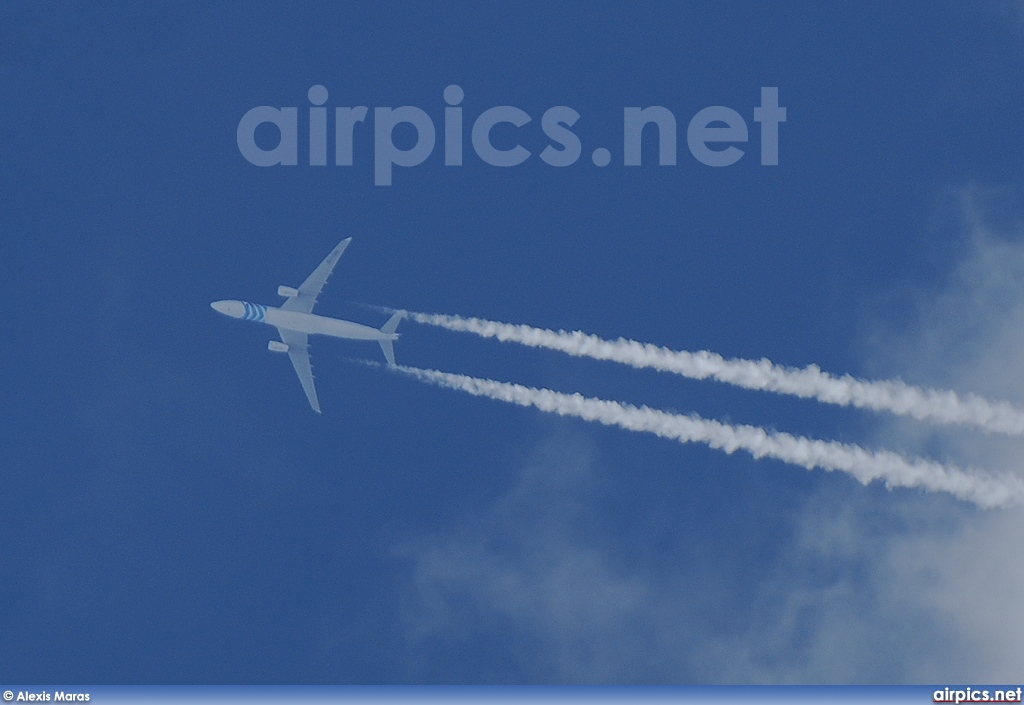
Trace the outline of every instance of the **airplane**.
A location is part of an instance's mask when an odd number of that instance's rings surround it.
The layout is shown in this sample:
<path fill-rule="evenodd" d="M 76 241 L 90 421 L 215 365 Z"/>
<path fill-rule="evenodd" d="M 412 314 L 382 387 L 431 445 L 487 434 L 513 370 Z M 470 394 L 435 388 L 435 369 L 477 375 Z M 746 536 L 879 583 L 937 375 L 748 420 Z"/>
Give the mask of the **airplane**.
<path fill-rule="evenodd" d="M 281 341 L 272 340 L 267 344 L 270 351 L 288 354 L 312 409 L 321 414 L 309 354 L 308 335 L 319 335 L 358 340 L 374 340 L 379 343 L 388 364 L 395 365 L 393 343 L 399 336 L 395 331 L 404 314 L 397 312 L 379 329 L 348 321 L 316 315 L 312 311 L 322 290 L 341 256 L 351 241 L 352 237 L 342 240 L 309 276 L 298 289 L 279 285 L 278 294 L 287 299 L 281 306 L 276 307 L 236 300 L 221 300 L 210 303 L 213 310 L 230 317 L 267 324 L 277 328 Z"/>

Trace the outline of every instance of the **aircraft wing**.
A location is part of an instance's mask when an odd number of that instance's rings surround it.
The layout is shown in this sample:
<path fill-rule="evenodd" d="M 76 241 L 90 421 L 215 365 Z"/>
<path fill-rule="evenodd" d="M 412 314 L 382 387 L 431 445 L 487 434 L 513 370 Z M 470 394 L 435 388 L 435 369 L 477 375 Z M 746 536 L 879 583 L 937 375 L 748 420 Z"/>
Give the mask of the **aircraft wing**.
<path fill-rule="evenodd" d="M 308 335 L 304 333 L 278 328 L 281 339 L 288 347 L 288 355 L 298 376 L 308 400 L 314 411 L 321 413 L 320 407 L 315 389 L 314 380 L 310 359 L 307 339 Z"/>
<path fill-rule="evenodd" d="M 281 310 L 310 313 L 317 301 L 319 295 L 326 283 L 339 259 L 353 238 L 346 238 L 338 244 L 309 276 L 298 289 L 299 294 L 288 299 L 280 306 Z"/>

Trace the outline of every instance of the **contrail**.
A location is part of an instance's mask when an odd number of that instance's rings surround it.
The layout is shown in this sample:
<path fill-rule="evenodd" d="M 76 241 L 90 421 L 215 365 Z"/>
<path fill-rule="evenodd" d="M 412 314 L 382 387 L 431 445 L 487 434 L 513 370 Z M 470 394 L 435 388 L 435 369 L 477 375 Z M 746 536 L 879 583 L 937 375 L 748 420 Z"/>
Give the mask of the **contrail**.
<path fill-rule="evenodd" d="M 686 352 L 626 339 L 608 340 L 579 331 L 567 332 L 458 316 L 406 312 L 413 321 L 454 331 L 473 333 L 482 337 L 560 351 L 574 356 L 618 362 L 638 368 L 650 368 L 700 380 L 709 378 L 744 388 L 815 399 L 824 403 L 889 412 L 931 422 L 972 426 L 988 431 L 1014 435 L 1024 434 L 1024 411 L 1006 402 L 989 400 L 973 394 L 960 395 L 953 391 L 929 389 L 909 385 L 899 380 L 867 381 L 849 375 L 833 376 L 813 364 L 804 368 L 794 368 L 777 365 L 768 360 L 727 359 L 710 351 Z"/>
<path fill-rule="evenodd" d="M 756 458 L 769 457 L 809 469 L 840 470 L 851 474 L 864 484 L 880 479 L 889 487 L 918 487 L 931 491 L 946 492 L 984 508 L 994 508 L 1024 503 L 1024 480 L 1012 475 L 996 475 L 922 459 L 909 459 L 892 451 L 870 451 L 857 445 L 810 439 L 748 425 L 733 426 L 693 415 L 678 415 L 643 406 L 638 407 L 624 403 L 456 374 L 404 366 L 389 367 L 426 382 L 480 396 L 634 431 L 651 433 L 683 443 L 698 442 L 731 453 L 742 449 Z"/>

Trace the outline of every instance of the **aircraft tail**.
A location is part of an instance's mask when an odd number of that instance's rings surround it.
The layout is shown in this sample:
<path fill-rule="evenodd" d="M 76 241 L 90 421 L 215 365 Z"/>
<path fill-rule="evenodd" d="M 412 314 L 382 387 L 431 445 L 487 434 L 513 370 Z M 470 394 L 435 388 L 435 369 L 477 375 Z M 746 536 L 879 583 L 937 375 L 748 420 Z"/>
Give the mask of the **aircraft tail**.
<path fill-rule="evenodd" d="M 378 341 L 388 364 L 392 366 L 396 365 L 395 360 L 392 339 L 379 339 Z M 399 323 L 405 314 L 402 310 L 394 314 L 380 329 L 382 333 L 389 334 L 394 334 Z"/>

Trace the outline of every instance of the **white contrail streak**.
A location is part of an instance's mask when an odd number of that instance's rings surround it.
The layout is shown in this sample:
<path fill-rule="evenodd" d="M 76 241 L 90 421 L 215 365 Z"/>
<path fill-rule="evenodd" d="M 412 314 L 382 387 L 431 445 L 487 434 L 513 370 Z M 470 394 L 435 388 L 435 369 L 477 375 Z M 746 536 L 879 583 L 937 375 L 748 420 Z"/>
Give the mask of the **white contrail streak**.
<path fill-rule="evenodd" d="M 728 453 L 743 449 L 755 458 L 769 457 L 809 469 L 840 470 L 851 474 L 864 484 L 881 478 L 888 487 L 918 487 L 931 491 L 945 492 L 985 508 L 1002 507 L 1024 503 L 1024 480 L 1012 475 L 999 476 L 921 459 L 909 459 L 892 451 L 871 451 L 855 445 L 805 438 L 747 425 L 734 426 L 692 415 L 673 414 L 644 406 L 638 407 L 623 403 L 455 374 L 404 366 L 390 367 L 422 381 L 480 396 L 634 431 L 650 433 L 684 443 L 699 442 Z"/>
<path fill-rule="evenodd" d="M 638 368 L 648 368 L 670 372 L 694 379 L 713 379 L 740 387 L 814 399 L 824 403 L 889 412 L 931 422 L 973 426 L 987 431 L 1015 435 L 1024 434 L 1024 411 L 1006 402 L 989 400 L 973 394 L 960 395 L 952 391 L 921 388 L 896 380 L 871 381 L 858 379 L 848 375 L 834 376 L 813 365 L 801 369 L 777 365 L 766 359 L 756 360 L 728 359 L 709 351 L 686 352 L 625 339 L 608 340 L 578 331 L 567 332 L 458 316 L 409 312 L 408 316 L 414 321 L 455 331 L 473 333 L 482 337 L 559 351 L 575 356 L 618 362 Z"/>

